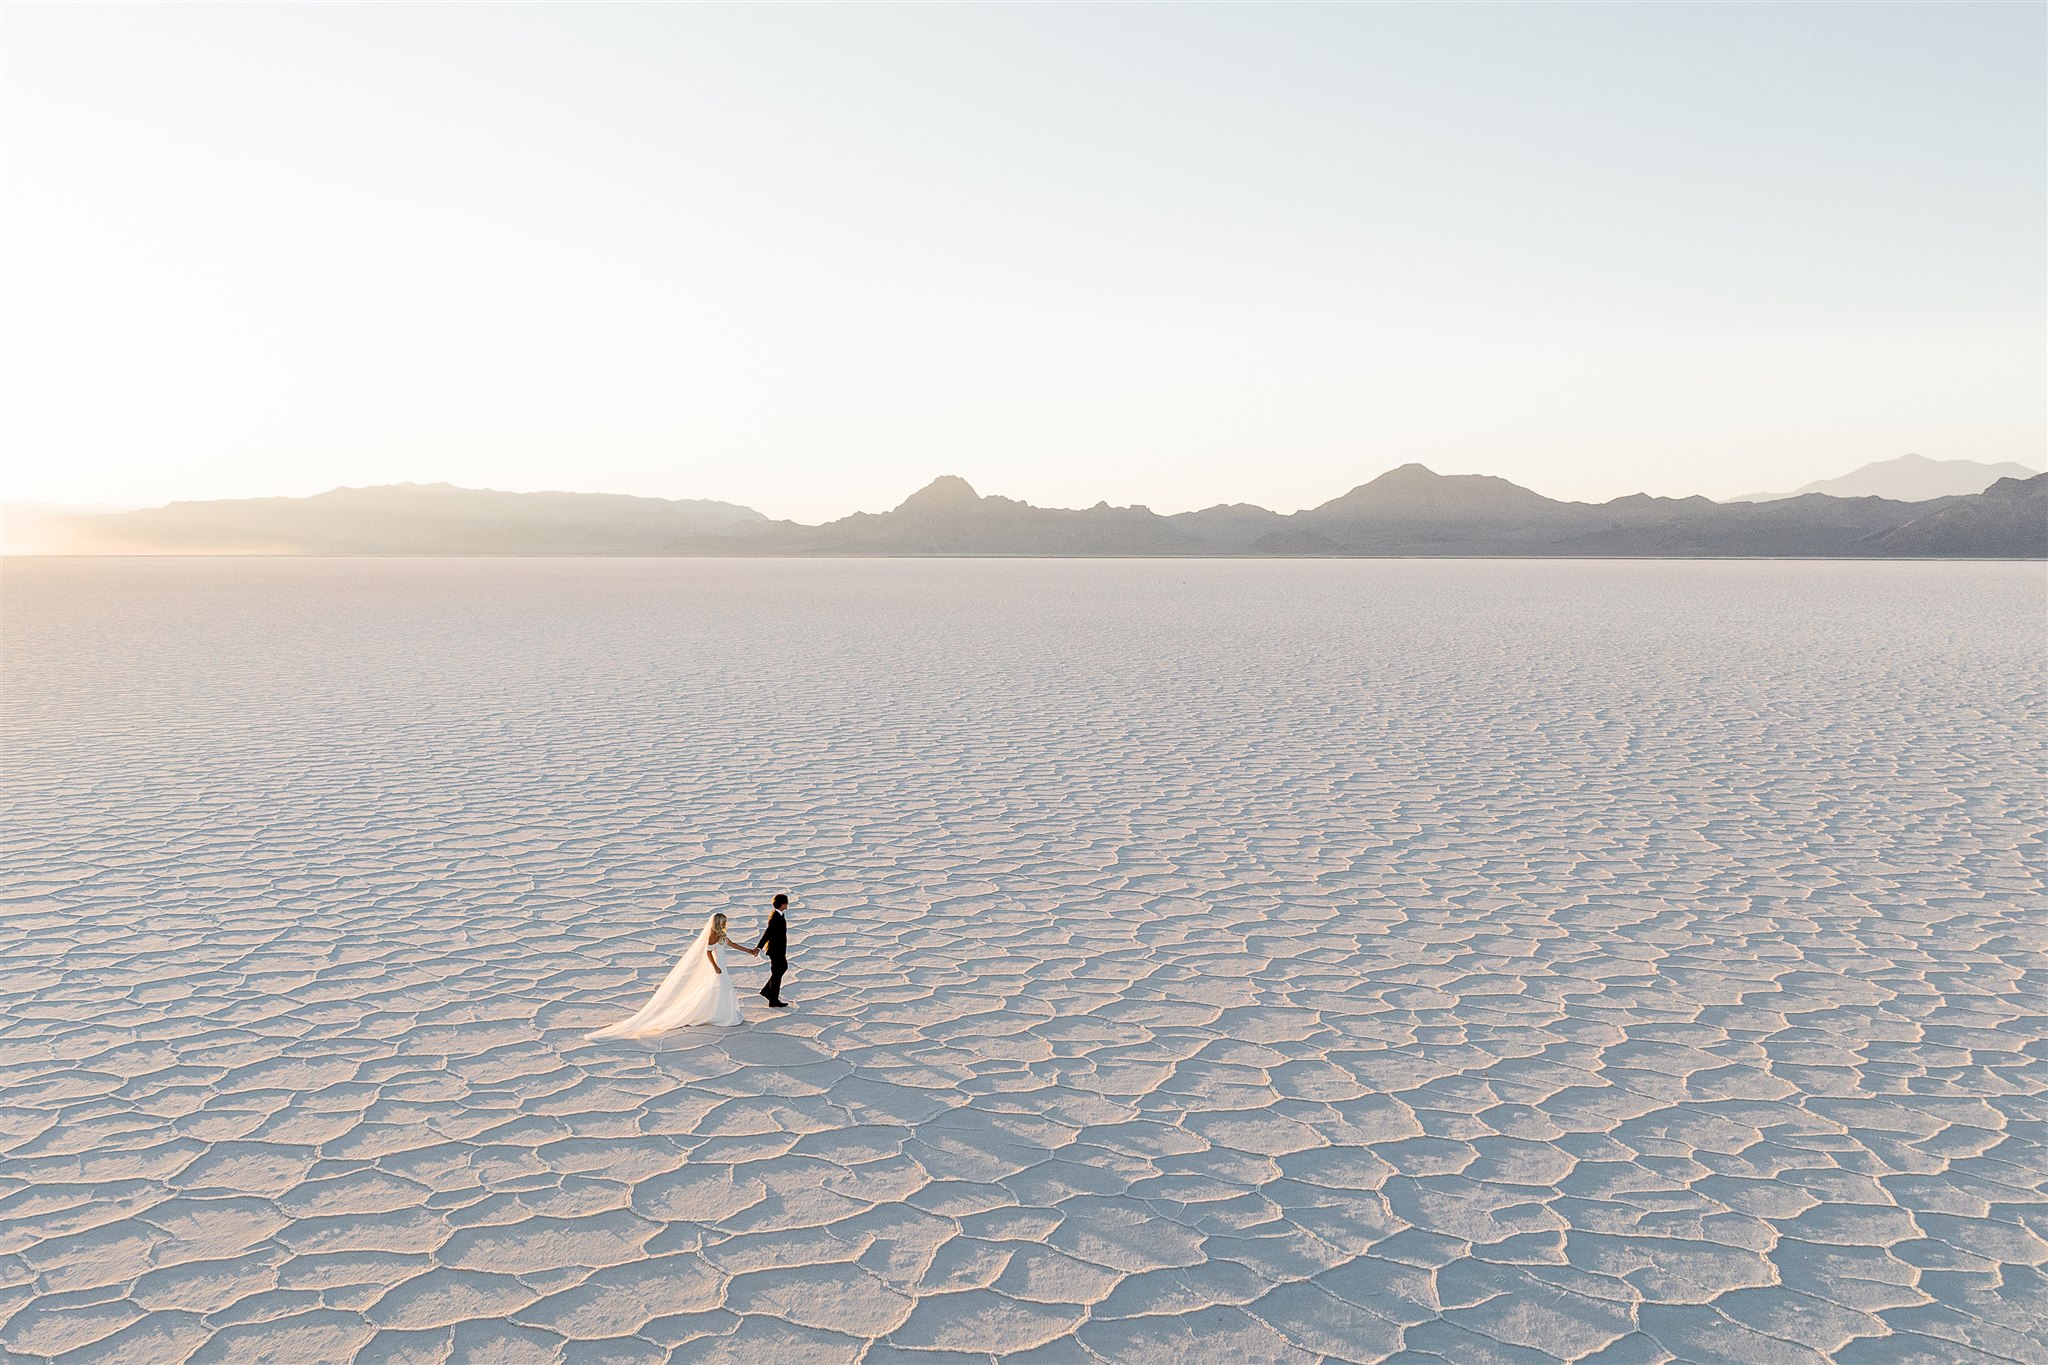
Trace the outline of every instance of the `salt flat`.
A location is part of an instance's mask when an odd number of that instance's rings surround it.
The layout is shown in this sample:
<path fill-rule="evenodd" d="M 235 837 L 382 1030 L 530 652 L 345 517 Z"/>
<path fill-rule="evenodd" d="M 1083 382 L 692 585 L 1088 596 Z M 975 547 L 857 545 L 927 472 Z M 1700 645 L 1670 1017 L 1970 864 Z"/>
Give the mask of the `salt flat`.
<path fill-rule="evenodd" d="M 13 561 L 4 581 L 8 819 L 0 841 L 0 1353 L 61 1361 L 1422 1361 L 2048 1361 L 2047 583 L 2038 564 L 1423 562 Z M 647 1044 L 584 1041 L 641 1000 L 712 909 L 756 926 L 780 889 L 794 892 L 792 1010 Z"/>

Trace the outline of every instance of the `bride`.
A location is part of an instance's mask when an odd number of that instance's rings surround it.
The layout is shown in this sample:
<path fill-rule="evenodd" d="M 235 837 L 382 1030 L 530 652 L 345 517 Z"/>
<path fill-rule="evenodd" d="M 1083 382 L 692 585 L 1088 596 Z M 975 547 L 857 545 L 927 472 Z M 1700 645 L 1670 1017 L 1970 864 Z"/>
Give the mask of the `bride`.
<path fill-rule="evenodd" d="M 717 948 L 722 944 L 758 957 L 759 953 L 732 942 L 727 936 L 727 915 L 717 912 L 708 922 L 647 1003 L 630 1017 L 588 1035 L 589 1039 L 652 1036 L 680 1026 L 698 1024 L 733 1026 L 741 1022 L 731 978 L 717 958 Z"/>

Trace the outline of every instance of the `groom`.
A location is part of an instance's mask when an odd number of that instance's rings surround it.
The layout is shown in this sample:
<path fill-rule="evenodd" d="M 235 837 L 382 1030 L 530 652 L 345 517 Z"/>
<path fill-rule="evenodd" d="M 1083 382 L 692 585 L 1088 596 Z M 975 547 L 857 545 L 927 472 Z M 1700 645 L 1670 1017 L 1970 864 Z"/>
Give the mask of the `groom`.
<path fill-rule="evenodd" d="M 786 894 L 776 894 L 772 902 L 772 910 L 765 930 L 755 949 L 756 953 L 766 950 L 771 966 L 769 977 L 760 993 L 774 1009 L 789 1007 L 780 997 L 780 984 L 787 969 L 787 932 L 784 912 L 790 902 Z"/>

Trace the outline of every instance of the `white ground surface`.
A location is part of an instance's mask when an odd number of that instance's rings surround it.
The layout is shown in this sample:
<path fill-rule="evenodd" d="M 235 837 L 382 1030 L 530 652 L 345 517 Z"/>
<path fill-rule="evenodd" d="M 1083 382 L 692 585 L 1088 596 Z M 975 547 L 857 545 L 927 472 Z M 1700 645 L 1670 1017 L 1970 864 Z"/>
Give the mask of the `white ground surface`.
<path fill-rule="evenodd" d="M 2048 1361 L 2048 896 L 2044 896 L 2044 572 L 2025 565 L 1412 563 L 12 561 L 4 576 L 8 821 L 0 841 L 0 1354 L 71 1361 L 1312 1361 Z M 582 1041 L 638 1002 L 711 909 L 751 925 L 782 888 L 795 892 L 793 1011 L 649 1045 Z"/>

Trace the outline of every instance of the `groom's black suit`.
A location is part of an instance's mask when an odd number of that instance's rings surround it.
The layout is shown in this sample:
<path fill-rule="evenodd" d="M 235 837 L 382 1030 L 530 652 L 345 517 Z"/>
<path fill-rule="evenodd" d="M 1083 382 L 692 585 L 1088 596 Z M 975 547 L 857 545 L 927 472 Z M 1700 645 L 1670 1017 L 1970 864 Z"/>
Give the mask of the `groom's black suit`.
<path fill-rule="evenodd" d="M 787 968 L 787 942 L 786 919 L 780 910 L 772 911 L 765 930 L 757 946 L 757 951 L 765 951 L 772 967 L 766 983 L 760 993 L 772 1006 L 781 1004 L 779 987 Z"/>

